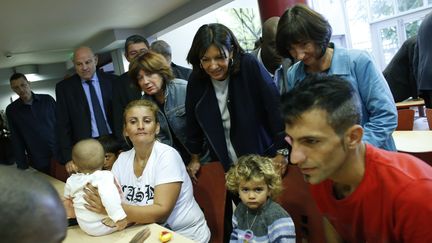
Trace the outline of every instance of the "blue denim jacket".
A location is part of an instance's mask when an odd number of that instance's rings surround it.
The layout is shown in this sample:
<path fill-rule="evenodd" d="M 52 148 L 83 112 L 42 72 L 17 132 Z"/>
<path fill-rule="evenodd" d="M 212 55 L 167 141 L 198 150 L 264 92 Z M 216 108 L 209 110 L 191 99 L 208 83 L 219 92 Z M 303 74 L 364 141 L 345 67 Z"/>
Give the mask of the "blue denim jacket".
<path fill-rule="evenodd" d="M 163 143 L 168 145 L 173 146 L 173 133 L 172 135 L 169 128 L 170 126 L 174 134 L 183 146 L 187 149 L 186 145 L 186 122 L 185 101 L 187 84 L 187 80 L 177 79 L 173 79 L 167 83 L 166 88 L 165 95 L 164 112 L 159 110 L 158 114 L 158 118 L 160 125 L 160 131 L 158 135 L 158 140 Z M 144 95 L 144 99 L 151 100 L 156 103 L 154 96 Z M 208 160 L 205 155 L 201 159 L 202 162 L 206 162 Z"/>
<path fill-rule="evenodd" d="M 342 48 L 334 47 L 333 55 L 328 75 L 337 75 L 349 81 L 353 86 L 360 98 L 362 107 L 362 119 L 361 124 L 364 128 L 364 133 L 363 140 L 377 147 L 392 151 L 397 151 L 392 137 L 392 133 L 395 129 L 397 125 L 397 112 L 393 97 L 387 83 L 382 74 L 376 66 L 367 52 L 358 50 L 349 50 Z M 304 79 L 307 75 L 304 70 L 304 63 L 300 61 L 293 65 L 288 71 L 288 90 L 292 89 L 294 85 Z"/>

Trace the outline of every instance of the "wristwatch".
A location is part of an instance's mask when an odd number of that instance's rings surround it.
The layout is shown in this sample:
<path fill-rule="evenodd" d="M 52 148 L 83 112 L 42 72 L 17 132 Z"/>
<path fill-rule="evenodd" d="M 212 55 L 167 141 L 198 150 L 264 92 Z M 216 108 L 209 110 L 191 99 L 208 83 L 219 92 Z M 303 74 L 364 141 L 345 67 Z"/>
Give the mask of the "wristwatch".
<path fill-rule="evenodd" d="M 283 149 L 278 149 L 276 152 L 276 153 L 284 156 L 284 157 L 288 157 L 289 155 L 289 149 L 285 148 Z"/>

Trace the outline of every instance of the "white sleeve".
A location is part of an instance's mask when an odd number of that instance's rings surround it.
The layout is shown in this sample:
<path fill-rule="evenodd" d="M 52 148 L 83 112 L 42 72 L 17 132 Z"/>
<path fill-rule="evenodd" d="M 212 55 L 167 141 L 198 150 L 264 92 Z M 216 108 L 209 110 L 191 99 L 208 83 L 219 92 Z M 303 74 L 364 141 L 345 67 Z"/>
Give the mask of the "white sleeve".
<path fill-rule="evenodd" d="M 183 170 L 185 171 L 184 164 L 180 156 L 176 150 L 172 149 L 167 149 L 169 150 L 164 151 L 158 159 L 158 167 L 156 171 L 155 182 L 155 186 L 168 183 L 175 182 L 183 182 Z"/>
<path fill-rule="evenodd" d="M 66 182 L 64 189 L 64 193 L 63 194 L 64 198 L 70 198 L 72 197 L 71 192 L 71 188 L 70 181 L 69 178 Z"/>
<path fill-rule="evenodd" d="M 95 186 L 97 186 L 100 197 L 109 217 L 115 222 L 119 220 L 124 219 L 126 216 L 121 204 L 121 197 L 117 188 L 115 184 L 114 177 L 112 173 L 108 171 L 100 171 L 106 173 L 102 174 L 104 175 L 99 177 Z"/>

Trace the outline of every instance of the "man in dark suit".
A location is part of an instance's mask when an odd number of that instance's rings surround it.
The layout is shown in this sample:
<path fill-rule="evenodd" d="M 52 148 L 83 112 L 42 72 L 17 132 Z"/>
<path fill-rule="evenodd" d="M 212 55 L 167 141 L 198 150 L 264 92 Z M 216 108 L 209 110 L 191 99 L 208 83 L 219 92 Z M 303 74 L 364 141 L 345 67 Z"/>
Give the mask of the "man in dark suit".
<path fill-rule="evenodd" d="M 79 47 L 74 52 L 73 61 L 76 72 L 76 74 L 60 82 L 56 86 L 57 105 L 56 109 L 57 123 L 57 134 L 60 153 L 60 162 L 65 165 L 68 173 L 72 173 L 77 170 L 71 159 L 71 150 L 73 145 L 80 140 L 91 137 L 96 138 L 100 136 L 112 133 L 112 82 L 118 77 L 101 71 L 96 71 L 97 57 L 89 47 Z"/>
<path fill-rule="evenodd" d="M 122 145 L 123 149 L 128 148 L 123 137 L 123 111 L 126 106 L 129 102 L 133 100 L 140 99 L 142 95 L 141 91 L 138 87 L 129 76 L 129 72 L 125 72 L 113 84 L 113 128 L 113 132 L 116 138 Z M 135 57 L 149 49 L 149 44 L 147 40 L 143 37 L 139 35 L 132 35 L 127 38 L 125 42 L 125 56 L 128 62 L 132 62 Z"/>
<path fill-rule="evenodd" d="M 172 53 L 171 48 L 168 43 L 162 40 L 153 41 L 150 47 L 151 50 L 164 56 L 167 61 L 170 65 L 174 75 L 177 78 L 185 80 L 188 80 L 191 73 L 192 73 L 192 69 L 181 66 L 176 64 L 172 62 Z"/>

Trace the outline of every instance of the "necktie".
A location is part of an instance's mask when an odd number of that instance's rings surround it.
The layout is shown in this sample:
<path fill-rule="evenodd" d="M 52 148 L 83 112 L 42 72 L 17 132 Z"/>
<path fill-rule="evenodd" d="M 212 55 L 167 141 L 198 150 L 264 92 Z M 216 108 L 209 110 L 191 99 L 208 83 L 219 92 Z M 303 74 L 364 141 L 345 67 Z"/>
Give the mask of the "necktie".
<path fill-rule="evenodd" d="M 91 102 L 92 102 L 93 111 L 95 118 L 97 127 L 99 132 L 99 136 L 105 135 L 110 133 L 109 132 L 107 126 L 99 100 L 96 94 L 96 92 L 92 82 L 92 80 L 89 80 L 85 81 L 88 85 L 89 86 Z"/>

